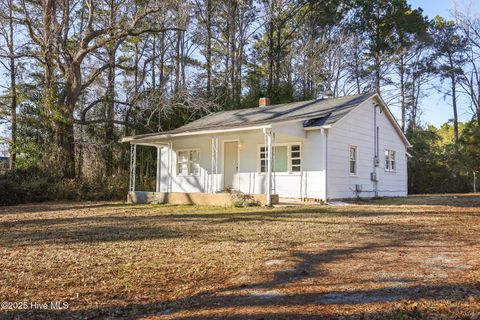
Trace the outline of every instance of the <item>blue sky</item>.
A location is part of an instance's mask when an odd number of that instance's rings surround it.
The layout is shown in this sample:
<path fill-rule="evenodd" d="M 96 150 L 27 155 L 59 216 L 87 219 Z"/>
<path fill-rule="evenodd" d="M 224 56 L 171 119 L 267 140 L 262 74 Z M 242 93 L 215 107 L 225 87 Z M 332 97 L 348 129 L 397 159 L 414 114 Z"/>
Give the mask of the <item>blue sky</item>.
<path fill-rule="evenodd" d="M 424 123 L 432 124 L 438 127 L 453 117 L 452 108 L 450 102 L 451 97 L 449 96 L 444 98 L 444 95 L 434 90 L 430 90 L 422 101 L 421 105 L 423 110 L 422 121 Z M 414 8 L 420 7 L 424 10 L 424 14 L 426 15 L 431 19 L 438 15 L 448 18 L 452 18 L 452 13 L 455 3 L 453 0 L 408 0 L 408 3 Z M 463 97 L 459 97 L 459 115 L 460 121 L 467 121 L 471 119 L 472 115 L 468 106 L 468 100 Z M 478 5 L 473 7 L 478 15 Z M 461 5 L 466 3 L 458 1 L 457 4 Z M 396 114 L 398 114 L 398 110 L 391 110 Z"/>

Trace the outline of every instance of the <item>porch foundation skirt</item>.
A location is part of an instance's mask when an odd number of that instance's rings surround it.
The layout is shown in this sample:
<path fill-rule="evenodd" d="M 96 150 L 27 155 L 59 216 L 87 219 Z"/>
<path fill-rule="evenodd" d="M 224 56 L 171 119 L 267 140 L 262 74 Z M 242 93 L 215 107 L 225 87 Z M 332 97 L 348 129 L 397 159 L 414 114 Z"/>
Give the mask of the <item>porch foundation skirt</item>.
<path fill-rule="evenodd" d="M 191 205 L 229 206 L 233 205 L 232 195 L 228 193 L 205 193 L 195 192 L 191 193 L 177 192 L 156 192 L 134 191 L 130 191 L 127 196 L 127 200 L 129 203 L 140 204 L 166 204 Z M 250 196 L 257 202 L 262 205 L 266 205 L 267 196 L 264 194 L 251 194 Z M 279 197 L 277 193 L 272 196 L 272 204 L 279 204 Z"/>

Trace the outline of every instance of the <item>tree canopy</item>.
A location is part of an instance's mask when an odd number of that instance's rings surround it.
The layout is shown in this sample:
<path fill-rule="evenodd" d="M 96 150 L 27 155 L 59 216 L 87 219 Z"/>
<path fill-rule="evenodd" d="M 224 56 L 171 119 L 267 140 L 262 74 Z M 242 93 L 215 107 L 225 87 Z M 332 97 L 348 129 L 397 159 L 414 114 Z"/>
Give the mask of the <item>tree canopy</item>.
<path fill-rule="evenodd" d="M 256 106 L 260 97 L 268 96 L 274 104 L 316 98 L 328 91 L 336 97 L 377 90 L 392 108 L 400 109 L 400 125 L 413 143 L 409 188 L 411 192 L 469 191 L 472 171 L 479 170 L 480 73 L 478 64 L 480 51 L 480 19 L 467 10 L 455 12 L 454 19 L 425 17 L 422 9 L 413 7 L 405 0 L 228 0 L 148 1 L 110 0 L 54 1 L 0 0 L 0 62 L 6 76 L 0 101 L 0 121 L 10 127 L 10 167 L 12 172 L 34 168 L 54 180 L 103 181 L 114 178 L 125 179 L 128 173 L 129 149 L 118 142 L 121 136 L 170 130 L 211 112 Z M 423 101 L 429 90 L 441 91 L 452 108 L 452 121 L 440 128 L 426 127 L 422 115 Z M 149 175 L 154 174 L 154 153 L 144 149 L 139 156 L 144 160 L 139 175 L 146 185 Z M 459 109 L 471 111 L 472 121 L 459 123 Z M 437 80 L 441 85 L 432 89 L 431 82 Z"/>

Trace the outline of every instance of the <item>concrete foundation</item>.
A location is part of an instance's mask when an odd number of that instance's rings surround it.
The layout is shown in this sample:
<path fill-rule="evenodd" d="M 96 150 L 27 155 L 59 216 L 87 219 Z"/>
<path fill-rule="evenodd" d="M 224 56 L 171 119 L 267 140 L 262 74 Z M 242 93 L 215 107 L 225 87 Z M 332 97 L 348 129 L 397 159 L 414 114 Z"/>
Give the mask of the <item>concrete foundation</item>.
<path fill-rule="evenodd" d="M 194 205 L 227 206 L 232 206 L 233 202 L 232 195 L 228 193 L 195 193 L 173 192 L 165 193 L 159 192 L 130 191 L 127 196 L 127 201 L 131 203 L 148 204 L 146 203 L 163 204 Z M 257 202 L 261 205 L 266 205 L 267 198 L 265 194 L 254 194 L 250 196 Z M 276 195 L 272 195 L 272 204 L 279 204 L 279 196 L 275 194 Z"/>

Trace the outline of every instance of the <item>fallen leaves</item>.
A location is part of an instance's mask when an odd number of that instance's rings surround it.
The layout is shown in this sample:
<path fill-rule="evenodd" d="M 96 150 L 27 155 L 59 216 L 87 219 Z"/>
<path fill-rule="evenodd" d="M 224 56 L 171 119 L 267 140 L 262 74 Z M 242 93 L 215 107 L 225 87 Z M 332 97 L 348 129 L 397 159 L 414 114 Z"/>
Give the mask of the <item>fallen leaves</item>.
<path fill-rule="evenodd" d="M 387 199 L 345 207 L 312 206 L 274 209 L 254 208 L 221 208 L 178 206 L 139 206 L 102 203 L 68 203 L 19 206 L 0 209 L 0 301 L 71 301 L 71 307 L 61 315 L 72 318 L 105 317 L 149 317 L 185 318 L 236 315 L 241 318 L 276 318 L 329 316 L 337 318 L 406 319 L 429 318 L 476 318 L 480 310 L 480 218 L 480 197 Z M 32 316 L 32 312 L 15 314 L 20 317 Z"/>

